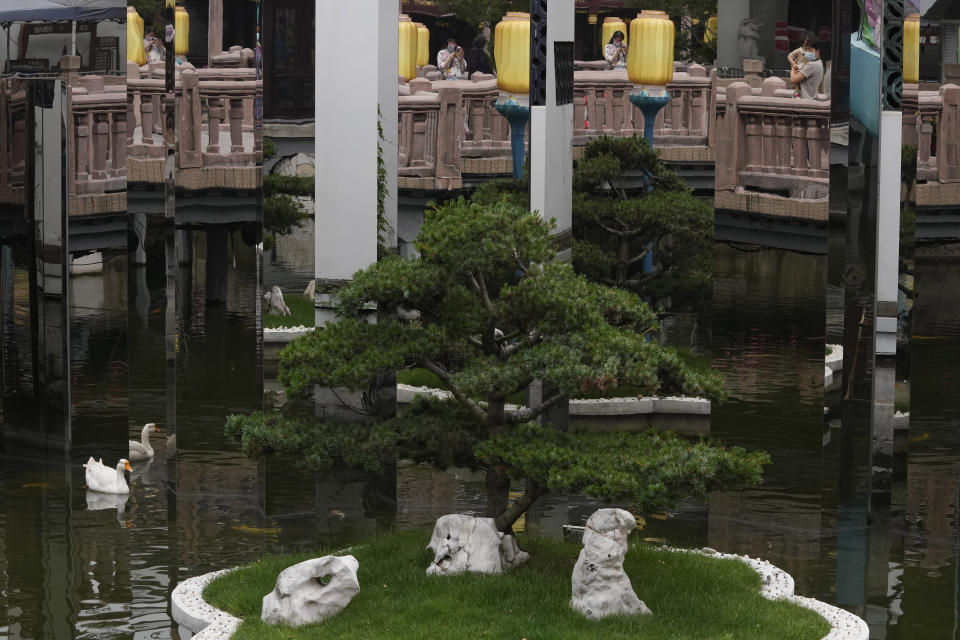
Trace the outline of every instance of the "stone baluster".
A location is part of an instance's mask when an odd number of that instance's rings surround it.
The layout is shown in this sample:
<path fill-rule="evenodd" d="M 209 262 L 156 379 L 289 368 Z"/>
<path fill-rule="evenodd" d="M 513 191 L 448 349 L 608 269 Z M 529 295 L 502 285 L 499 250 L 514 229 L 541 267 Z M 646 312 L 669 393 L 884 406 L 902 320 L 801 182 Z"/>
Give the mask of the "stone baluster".
<path fill-rule="evenodd" d="M 111 172 L 113 176 L 122 176 L 126 174 L 126 156 L 127 142 L 130 138 L 128 131 L 127 111 L 120 111 L 112 113 L 112 134 L 111 139 L 112 143 L 111 154 Z"/>
<path fill-rule="evenodd" d="M 106 163 L 109 145 L 109 134 L 108 113 L 96 111 L 93 114 L 93 135 L 91 173 L 92 179 L 101 180 L 107 177 L 106 172 Z"/>
<path fill-rule="evenodd" d="M 717 132 L 717 157 L 724 160 L 716 163 L 715 182 L 717 189 L 732 190 L 737 186 L 739 171 L 746 167 L 749 171 L 750 163 L 751 145 L 759 146 L 756 139 L 751 141 L 750 120 L 739 111 L 739 103 L 743 97 L 751 95 L 751 89 L 746 83 L 736 82 L 727 87 L 724 99 L 724 108 L 721 116 L 718 116 L 717 127 L 722 130 Z M 755 157 L 760 156 L 757 151 Z"/>
<path fill-rule="evenodd" d="M 461 159 L 459 139 L 460 133 L 463 129 L 463 113 L 458 107 L 461 92 L 459 88 L 446 86 L 439 89 L 439 108 L 433 130 L 429 132 L 428 140 L 434 142 L 425 148 L 429 150 L 435 149 L 435 162 L 437 178 L 459 179 L 461 175 Z"/>
<path fill-rule="evenodd" d="M 745 149 L 744 168 L 746 171 L 759 172 L 763 170 L 763 125 L 760 115 L 750 113 L 742 116 L 744 122 L 746 148 Z"/>
<path fill-rule="evenodd" d="M 809 165 L 807 155 L 807 146 L 806 131 L 801 118 L 792 118 L 791 123 L 793 168 L 791 172 L 795 175 L 802 176 L 808 175 L 808 171 Z"/>
<path fill-rule="evenodd" d="M 125 120 L 128 126 L 126 126 L 126 144 L 128 148 L 134 144 L 134 131 L 136 126 L 135 111 L 134 106 L 136 94 L 135 91 L 131 90 L 128 84 L 128 90 L 126 95 L 127 99 L 127 103 L 126 116 Z"/>
<path fill-rule="evenodd" d="M 940 87 L 941 109 L 937 132 L 937 158 L 938 180 L 943 183 L 960 181 L 960 86 L 953 84 L 947 84 Z"/>
<path fill-rule="evenodd" d="M 237 153 L 243 152 L 242 126 L 243 114 L 243 102 L 241 98 L 230 97 L 229 102 L 229 110 L 231 143 L 231 153 Z"/>
<path fill-rule="evenodd" d="M 805 164 L 802 159 L 792 155 L 792 117 L 785 115 L 781 115 L 776 118 L 777 152 L 777 172 L 783 174 L 788 174 L 794 171 L 794 168 Z"/>
<path fill-rule="evenodd" d="M 182 89 L 177 110 L 179 129 L 178 147 L 179 153 L 178 163 L 181 168 L 198 168 L 203 166 L 203 162 L 201 144 L 202 128 L 201 101 L 198 75 L 194 69 L 184 69 L 181 74 L 181 85 Z"/>
<path fill-rule="evenodd" d="M 88 180 L 90 171 L 89 158 L 90 160 L 90 137 L 89 114 L 85 112 L 74 113 L 75 126 L 74 131 L 76 137 L 75 168 L 76 183 L 84 183 Z"/>
<path fill-rule="evenodd" d="M 808 175 L 815 176 L 825 173 L 822 156 L 823 152 L 823 142 L 821 138 L 821 122 L 816 118 L 808 118 L 807 123 L 806 135 L 808 146 L 808 150 L 809 170 Z"/>
<path fill-rule="evenodd" d="M 223 99 L 218 97 L 212 97 L 207 100 L 208 110 L 208 140 L 207 153 L 216 154 L 220 153 L 219 137 L 220 135 L 220 126 L 224 116 Z"/>
<path fill-rule="evenodd" d="M 398 145 L 398 168 L 403 168 L 409 166 L 411 141 L 412 135 L 412 127 L 413 113 L 409 111 L 405 111 L 401 110 L 399 118 Z"/>
<path fill-rule="evenodd" d="M 155 105 L 153 100 L 149 96 L 149 94 L 141 92 L 141 125 L 142 143 L 145 145 L 154 145 L 154 111 Z"/>

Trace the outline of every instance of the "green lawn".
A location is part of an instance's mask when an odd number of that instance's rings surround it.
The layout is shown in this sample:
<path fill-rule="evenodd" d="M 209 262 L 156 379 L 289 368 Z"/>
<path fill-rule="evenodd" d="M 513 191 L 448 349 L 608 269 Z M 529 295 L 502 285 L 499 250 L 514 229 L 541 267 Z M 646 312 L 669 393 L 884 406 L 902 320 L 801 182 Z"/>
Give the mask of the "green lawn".
<path fill-rule="evenodd" d="M 265 626 L 259 619 L 263 596 L 272 591 L 277 575 L 284 567 L 324 553 L 272 556 L 213 581 L 203 593 L 207 601 L 244 619 L 234 640 L 375 639 L 389 638 L 406 639 L 460 638 L 533 639 L 640 638 L 647 640 L 818 640 L 829 632 L 829 625 L 817 614 L 788 603 L 767 601 L 759 595 L 760 577 L 748 567 L 736 560 L 716 560 L 701 556 L 656 550 L 643 543 L 632 544 L 624 566 L 639 597 L 652 609 L 654 615 L 589 621 L 569 608 L 572 570 L 581 545 L 543 538 L 521 538 L 521 545 L 532 554 L 530 562 L 502 576 L 465 575 L 452 577 L 427 577 L 424 571 L 432 557 L 425 549 L 429 531 L 385 534 L 354 548 L 352 554 L 358 559 L 361 590 L 344 611 L 323 623 L 296 628 Z"/>
<path fill-rule="evenodd" d="M 264 328 L 295 327 L 301 325 L 312 327 L 315 323 L 315 317 L 314 302 L 303 297 L 302 293 L 291 291 L 290 294 L 284 296 L 284 301 L 292 313 L 290 316 L 281 316 L 273 314 L 263 313 Z"/>

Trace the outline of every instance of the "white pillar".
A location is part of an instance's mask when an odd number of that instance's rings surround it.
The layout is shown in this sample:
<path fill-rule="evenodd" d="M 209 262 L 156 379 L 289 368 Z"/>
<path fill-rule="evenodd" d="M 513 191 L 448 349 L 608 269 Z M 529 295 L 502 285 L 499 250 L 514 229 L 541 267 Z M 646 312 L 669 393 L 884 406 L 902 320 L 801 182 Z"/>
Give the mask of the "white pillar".
<path fill-rule="evenodd" d="M 878 188 L 878 204 L 876 246 L 876 298 L 875 351 L 876 355 L 896 355 L 899 260 L 900 197 L 902 113 L 898 111 L 882 111 L 880 118 Z"/>
<path fill-rule="evenodd" d="M 393 105 L 396 105 L 397 45 L 397 6 L 377 0 L 355 0 L 339 3 L 317 0 L 315 27 L 316 90 L 315 111 L 315 271 L 317 279 L 317 327 L 335 317 L 333 290 L 348 281 L 355 272 L 375 262 L 377 258 L 377 108 L 382 84 L 379 70 L 393 77 Z M 388 20 L 392 20 L 393 36 L 385 41 L 383 37 L 389 30 Z M 363 37 L 357 30 L 367 29 L 374 37 Z M 390 123 L 384 122 L 385 134 Z M 357 46 L 359 36 L 364 46 Z M 385 146 L 385 158 L 390 154 Z"/>
<path fill-rule="evenodd" d="M 545 106 L 531 106 L 530 143 L 530 162 L 531 208 L 545 218 L 555 218 L 557 225 L 554 233 L 569 235 L 572 222 L 572 175 L 573 169 L 572 146 L 573 124 L 573 103 L 557 105 L 554 51 L 554 42 L 574 42 L 574 0 L 549 0 L 547 11 L 547 69 L 546 102 Z M 566 246 L 561 255 L 570 253 Z"/>
<path fill-rule="evenodd" d="M 384 203 L 387 229 L 383 240 L 388 250 L 396 251 L 398 243 L 397 232 L 398 203 L 397 198 L 398 142 L 398 61 L 399 38 L 398 31 L 400 3 L 395 6 L 388 2 L 380 11 L 378 46 L 383 51 L 382 62 L 379 66 L 379 100 L 383 138 L 381 142 L 387 185 L 387 196 Z"/>

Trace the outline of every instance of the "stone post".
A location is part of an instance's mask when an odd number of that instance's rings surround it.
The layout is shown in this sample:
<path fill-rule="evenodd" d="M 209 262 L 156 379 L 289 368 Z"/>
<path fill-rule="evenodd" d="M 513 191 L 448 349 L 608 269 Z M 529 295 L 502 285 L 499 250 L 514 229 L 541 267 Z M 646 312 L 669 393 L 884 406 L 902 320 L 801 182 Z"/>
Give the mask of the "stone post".
<path fill-rule="evenodd" d="M 223 0 L 209 0 L 207 28 L 208 28 L 208 66 L 211 66 L 210 60 L 223 52 Z"/>

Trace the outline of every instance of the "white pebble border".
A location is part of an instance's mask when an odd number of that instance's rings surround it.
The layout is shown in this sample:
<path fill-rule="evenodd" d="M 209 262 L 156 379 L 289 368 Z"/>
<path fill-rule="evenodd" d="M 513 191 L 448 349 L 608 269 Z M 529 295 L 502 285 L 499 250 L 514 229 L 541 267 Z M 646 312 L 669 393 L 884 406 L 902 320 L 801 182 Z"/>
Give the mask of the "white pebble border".
<path fill-rule="evenodd" d="M 809 597 L 799 596 L 794 593 L 795 584 L 792 576 L 769 562 L 741 555 L 720 553 L 707 547 L 701 550 L 691 550 L 670 548 L 674 551 L 697 553 L 718 558 L 736 559 L 745 563 L 760 575 L 762 580 L 761 595 L 769 600 L 785 600 L 818 613 L 832 626 L 831 631 L 821 640 L 869 640 L 870 632 L 867 623 L 861 618 L 845 610 Z"/>
<path fill-rule="evenodd" d="M 642 414 L 662 414 L 711 415 L 711 402 L 703 398 L 678 396 L 678 397 L 646 398 L 625 397 L 604 399 L 574 399 L 569 401 L 569 411 L 571 416 L 622 416 Z M 431 396 L 442 399 L 448 399 L 453 396 L 449 391 L 433 388 L 397 384 L 397 403 L 402 404 L 409 404 L 415 396 Z M 515 411 L 519 408 L 515 405 L 505 405 L 506 410 Z"/>
<path fill-rule="evenodd" d="M 837 371 L 843 369 L 843 349 L 842 345 L 836 344 L 829 344 L 825 346 L 830 347 L 832 351 L 830 355 L 825 355 L 825 366 L 829 367 L 831 371 Z"/>
<path fill-rule="evenodd" d="M 298 337 L 314 331 L 314 327 L 307 327 L 303 325 L 293 327 L 264 328 L 264 343 L 284 343 L 289 342 Z"/>
<path fill-rule="evenodd" d="M 218 577 L 235 569 L 227 569 L 208 573 L 185 580 L 177 585 L 171 594 L 171 607 L 173 620 L 193 634 L 190 640 L 225 640 L 231 637 L 240 625 L 241 620 L 208 604 L 203 599 L 202 594 L 207 585 Z"/>
<path fill-rule="evenodd" d="M 796 595 L 794 580 L 791 575 L 766 561 L 741 555 L 720 553 L 706 546 L 701 550 L 660 547 L 664 549 L 677 552 L 694 553 L 724 559 L 735 559 L 744 562 L 760 575 L 762 580 L 761 595 L 769 600 L 784 600 L 818 613 L 832 626 L 831 631 L 820 640 L 869 640 L 869 627 L 863 619 L 847 611 L 812 598 Z M 172 614 L 175 621 L 194 634 L 190 640 L 228 640 L 238 628 L 240 620 L 206 603 L 202 597 L 203 590 L 212 580 L 235 569 L 227 569 L 209 573 L 186 580 L 177 585 L 171 596 Z"/>

